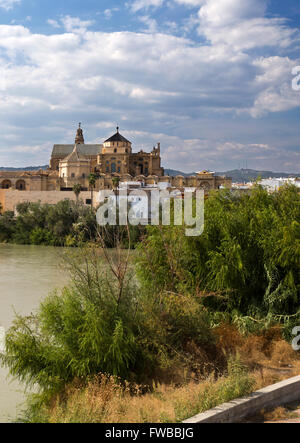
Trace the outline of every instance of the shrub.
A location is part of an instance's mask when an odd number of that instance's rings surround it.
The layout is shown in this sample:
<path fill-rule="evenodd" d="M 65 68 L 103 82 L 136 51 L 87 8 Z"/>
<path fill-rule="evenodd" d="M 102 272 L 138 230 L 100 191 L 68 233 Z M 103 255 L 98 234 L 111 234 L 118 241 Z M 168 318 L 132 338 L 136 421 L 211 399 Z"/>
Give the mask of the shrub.
<path fill-rule="evenodd" d="M 236 313 L 238 318 L 244 317 L 246 328 L 255 326 L 250 317 L 261 320 L 265 319 L 285 322 L 289 315 L 295 315 L 299 309 L 300 267 L 300 197 L 298 189 L 292 186 L 286 186 L 278 192 L 270 195 L 258 186 L 249 194 L 236 195 L 226 191 L 213 192 L 205 203 L 205 231 L 200 237 L 186 237 L 182 227 L 166 226 L 152 226 L 147 228 L 147 235 L 142 245 L 139 246 L 138 271 L 144 286 L 157 291 L 185 292 L 198 296 L 204 293 L 212 295 L 203 298 L 204 305 L 212 311 Z"/>
<path fill-rule="evenodd" d="M 128 267 L 124 254 L 117 253 L 108 258 L 109 262 L 105 263 L 98 249 L 86 248 L 75 258 L 68 258 L 73 282 L 60 293 L 53 293 L 41 304 L 37 313 L 28 317 L 17 316 L 6 336 L 6 353 L 0 358 L 12 374 L 28 385 L 37 384 L 42 390 L 58 391 L 74 379 L 102 373 L 120 377 L 129 381 L 146 382 L 151 386 L 153 380 L 164 376 L 166 370 L 173 368 L 183 368 L 200 374 L 207 365 L 213 366 L 213 361 L 217 359 L 217 353 L 208 318 L 201 305 L 190 297 L 164 294 L 158 297 L 141 293 Z"/>

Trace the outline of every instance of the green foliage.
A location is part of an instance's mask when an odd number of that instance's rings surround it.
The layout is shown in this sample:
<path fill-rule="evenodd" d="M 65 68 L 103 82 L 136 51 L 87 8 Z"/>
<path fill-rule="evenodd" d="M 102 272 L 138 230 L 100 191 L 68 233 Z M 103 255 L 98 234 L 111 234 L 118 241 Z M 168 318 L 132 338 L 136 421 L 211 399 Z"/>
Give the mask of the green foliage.
<path fill-rule="evenodd" d="M 4 215 L 0 215 L 0 242 L 8 242 L 12 240 L 13 235 L 15 227 L 15 224 L 14 213 L 10 211 L 8 211 L 3 214 Z"/>
<path fill-rule="evenodd" d="M 134 313 L 136 308 L 133 299 L 136 290 L 131 280 L 125 282 L 121 297 L 118 298 L 118 289 L 112 274 L 109 281 L 106 277 L 107 270 L 101 268 L 101 259 L 90 265 L 85 261 L 86 269 L 82 272 L 81 263 L 76 264 L 76 274 L 72 287 L 64 289 L 61 294 L 52 294 L 42 303 L 37 314 L 29 317 L 17 316 L 13 325 L 6 335 L 6 353 L 2 357 L 2 362 L 10 368 L 11 374 L 30 386 L 36 383 L 44 390 L 57 390 L 76 377 L 83 377 L 100 372 L 129 377 L 129 371 L 133 371 L 136 366 L 144 364 L 140 349 L 135 339 L 136 329 L 134 322 Z M 85 256 L 84 261 L 89 251 L 85 251 Z"/>
<path fill-rule="evenodd" d="M 271 196 L 258 186 L 249 194 L 236 195 L 224 190 L 212 194 L 205 204 L 205 230 L 201 237 L 186 237 L 184 227 L 147 226 L 146 236 L 136 251 L 138 282 L 120 250 L 105 263 L 95 248 L 85 248 L 77 259 L 69 259 L 72 283 L 60 293 L 51 294 L 41 305 L 36 315 L 25 317 L 18 316 L 6 336 L 6 352 L 0 359 L 9 369 L 10 373 L 29 385 L 37 384 L 43 392 L 44 397 L 61 390 L 76 378 L 85 381 L 89 376 L 100 373 L 120 377 L 124 380 L 151 385 L 153 381 L 179 368 L 198 376 L 224 369 L 224 356 L 218 353 L 212 328 L 228 320 L 244 332 L 260 332 L 275 323 L 284 323 L 284 336 L 290 339 L 292 328 L 300 322 L 299 300 L 300 278 L 300 197 L 297 188 L 287 186 Z M 0 232 L 14 241 L 75 245 L 91 237 L 95 221 L 94 212 L 65 200 L 58 205 L 23 204 L 18 207 L 19 216 L 15 218 L 9 212 L 0 217 Z M 212 384 L 195 405 L 195 414 L 223 402 L 249 393 L 254 385 L 239 361 L 229 363 L 228 377 L 215 388 Z M 113 246 L 120 233 L 114 226 L 102 231 L 105 245 Z M 180 403 L 176 416 L 180 420 L 192 414 L 189 405 Z"/>
<path fill-rule="evenodd" d="M 100 228 L 97 224 L 95 211 L 77 201 L 64 200 L 54 205 L 35 203 L 20 203 L 17 207 L 17 216 L 12 212 L 5 212 L 0 218 L 0 242 L 11 242 L 19 244 L 27 244 L 76 247 L 86 242 L 95 241 L 98 237 L 98 230 L 102 234 L 106 247 L 111 248 L 116 246 L 115 238 L 118 233 L 118 227 L 114 227 Z M 140 226 L 129 226 L 130 236 L 130 247 L 134 248 L 139 241 L 144 231 Z M 124 227 L 123 244 L 124 248 L 129 246 L 129 237 L 126 229 Z M 74 185 L 74 191 L 78 193 L 80 185 Z"/>
<path fill-rule="evenodd" d="M 4 240 L 22 244 L 52 245 L 59 246 L 64 246 L 69 235 L 76 240 L 76 245 L 82 241 L 87 241 L 96 236 L 96 218 L 86 206 L 77 204 L 68 200 L 63 200 L 55 205 L 51 205 L 38 203 L 20 203 L 17 207 L 17 215 L 15 218 L 12 213 L 5 213 L 0 219 L 0 234 Z M 12 225 L 8 228 L 8 222 Z"/>
<path fill-rule="evenodd" d="M 244 315 L 260 314 L 261 318 L 271 314 L 275 317 L 279 315 L 294 315 L 299 306 L 300 274 L 300 196 L 296 187 L 288 186 L 271 195 L 258 186 L 250 194 L 236 195 L 226 191 L 219 191 L 211 195 L 205 203 L 205 227 L 203 235 L 199 237 L 186 237 L 182 227 L 148 227 L 146 241 L 139 247 L 138 268 L 139 275 L 145 287 L 153 289 L 198 294 L 202 292 L 216 294 L 205 299 L 204 304 L 213 311 L 231 312 L 235 310 Z"/>
<path fill-rule="evenodd" d="M 142 294 L 130 272 L 125 273 L 127 266 L 123 259 L 110 267 L 103 260 L 94 248 L 86 248 L 78 258 L 69 258 L 69 265 L 72 276 L 72 284 L 61 292 L 52 294 L 41 304 L 37 314 L 27 317 L 17 316 L 12 326 L 6 335 L 6 352 L 1 358 L 2 363 L 8 367 L 11 374 L 30 386 L 36 384 L 45 392 L 57 391 L 76 378 L 84 379 L 93 374 L 104 373 L 135 382 L 151 382 L 162 369 L 179 364 L 194 367 L 197 362 L 193 357 L 189 347 L 192 342 L 194 347 L 202 348 L 205 356 L 212 360 L 215 340 L 210 330 L 209 319 L 200 304 L 186 296 L 178 297 L 167 293 L 157 297 L 151 294 Z"/>

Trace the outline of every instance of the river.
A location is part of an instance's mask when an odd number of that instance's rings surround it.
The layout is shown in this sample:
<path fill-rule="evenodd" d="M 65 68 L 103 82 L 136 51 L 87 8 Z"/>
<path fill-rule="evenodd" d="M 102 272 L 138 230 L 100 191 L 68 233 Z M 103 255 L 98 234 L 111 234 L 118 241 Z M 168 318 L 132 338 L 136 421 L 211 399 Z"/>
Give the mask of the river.
<path fill-rule="evenodd" d="M 0 315 L 0 332 L 9 328 L 16 313 L 24 315 L 28 315 L 38 307 L 40 301 L 54 289 L 62 287 L 68 282 L 68 275 L 63 269 L 61 265 L 62 249 L 53 247 L 33 246 L 5 245 L 0 244 L 0 300 L 1 304 Z M 18 406 L 24 403 L 24 387 L 7 377 L 8 374 L 6 369 L 0 367 L 0 422 L 7 422 L 15 419 L 18 414 L 19 408 Z"/>

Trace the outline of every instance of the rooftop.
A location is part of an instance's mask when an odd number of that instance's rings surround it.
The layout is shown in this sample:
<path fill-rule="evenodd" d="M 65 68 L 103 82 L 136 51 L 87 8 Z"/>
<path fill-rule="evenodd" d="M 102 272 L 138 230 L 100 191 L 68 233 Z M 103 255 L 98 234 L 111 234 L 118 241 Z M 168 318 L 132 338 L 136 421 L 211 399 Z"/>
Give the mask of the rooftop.
<path fill-rule="evenodd" d="M 117 132 L 103 143 L 114 142 L 123 142 L 132 143 L 124 137 L 119 133 L 119 127 L 117 127 Z"/>

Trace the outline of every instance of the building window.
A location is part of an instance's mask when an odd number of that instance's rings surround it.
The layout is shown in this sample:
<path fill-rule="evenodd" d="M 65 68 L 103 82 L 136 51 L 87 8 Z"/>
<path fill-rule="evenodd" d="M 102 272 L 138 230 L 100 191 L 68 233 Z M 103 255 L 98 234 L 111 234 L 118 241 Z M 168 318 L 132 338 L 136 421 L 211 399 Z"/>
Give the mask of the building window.
<path fill-rule="evenodd" d="M 117 153 L 117 149 L 115 147 L 114 152 L 115 153 Z"/>
<path fill-rule="evenodd" d="M 107 166 L 106 169 L 106 173 L 109 173 L 109 166 Z"/>
<path fill-rule="evenodd" d="M 16 182 L 16 189 L 20 191 L 25 191 L 26 189 L 26 184 L 24 180 L 20 180 Z"/>
<path fill-rule="evenodd" d="M 75 173 L 72 173 L 71 176 L 71 178 L 75 178 Z"/>
<path fill-rule="evenodd" d="M 84 172 L 82 175 L 82 178 L 85 178 L 86 176 Z"/>
<path fill-rule="evenodd" d="M 118 168 L 118 173 L 122 172 L 121 171 L 121 168 L 119 166 Z"/>
<path fill-rule="evenodd" d="M 114 173 L 116 172 L 116 163 L 112 163 L 111 166 L 111 172 Z"/>

